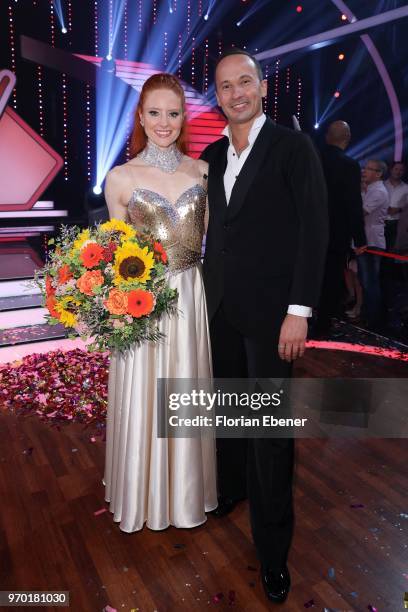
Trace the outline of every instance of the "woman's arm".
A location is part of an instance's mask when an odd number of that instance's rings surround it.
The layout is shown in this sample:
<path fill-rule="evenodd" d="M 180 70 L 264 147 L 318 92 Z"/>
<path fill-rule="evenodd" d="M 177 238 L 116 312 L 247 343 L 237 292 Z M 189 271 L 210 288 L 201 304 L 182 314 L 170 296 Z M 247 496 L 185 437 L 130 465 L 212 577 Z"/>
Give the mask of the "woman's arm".
<path fill-rule="evenodd" d="M 119 220 L 126 220 L 127 216 L 127 208 L 123 201 L 124 184 L 125 182 L 123 173 L 116 167 L 109 171 L 106 177 L 104 195 L 105 193 L 105 199 L 108 207 L 110 219 L 115 218 Z"/>

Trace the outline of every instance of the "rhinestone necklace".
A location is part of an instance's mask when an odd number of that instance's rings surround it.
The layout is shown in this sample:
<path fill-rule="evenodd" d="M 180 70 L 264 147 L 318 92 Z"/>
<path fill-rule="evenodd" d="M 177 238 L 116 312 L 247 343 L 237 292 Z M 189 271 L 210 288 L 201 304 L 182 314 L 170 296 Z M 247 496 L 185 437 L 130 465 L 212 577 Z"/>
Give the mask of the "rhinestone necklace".
<path fill-rule="evenodd" d="M 158 168 L 167 173 L 175 173 L 183 158 L 183 154 L 173 142 L 168 148 L 163 149 L 158 146 L 149 139 L 145 148 L 139 153 L 137 157 L 144 161 L 147 164 Z"/>

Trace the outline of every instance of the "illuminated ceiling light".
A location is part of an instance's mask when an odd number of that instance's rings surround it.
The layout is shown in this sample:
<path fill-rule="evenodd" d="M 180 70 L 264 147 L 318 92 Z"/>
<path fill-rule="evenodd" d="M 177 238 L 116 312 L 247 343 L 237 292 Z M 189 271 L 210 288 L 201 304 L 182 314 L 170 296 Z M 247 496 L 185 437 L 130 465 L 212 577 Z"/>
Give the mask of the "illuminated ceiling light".
<path fill-rule="evenodd" d="M 344 61 L 345 55 L 342 53 L 340 53 L 338 56 L 338 60 L 342 61 L 343 59 Z"/>
<path fill-rule="evenodd" d="M 299 13 L 301 13 L 303 11 L 303 7 L 300 5 L 299 4 L 296 8 L 296 12 Z"/>
<path fill-rule="evenodd" d="M 98 195 L 102 193 L 102 189 L 100 185 L 95 185 L 93 188 L 93 193 L 96 195 Z"/>
<path fill-rule="evenodd" d="M 340 97 L 340 93 L 341 92 L 337 91 L 334 93 L 334 97 L 336 98 L 339 98 Z"/>

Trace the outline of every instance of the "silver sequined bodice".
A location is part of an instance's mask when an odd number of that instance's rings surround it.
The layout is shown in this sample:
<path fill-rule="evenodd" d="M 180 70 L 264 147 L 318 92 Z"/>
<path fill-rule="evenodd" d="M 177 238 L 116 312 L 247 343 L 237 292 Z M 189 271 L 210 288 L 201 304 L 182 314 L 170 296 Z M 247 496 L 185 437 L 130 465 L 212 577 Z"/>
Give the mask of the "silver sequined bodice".
<path fill-rule="evenodd" d="M 168 254 L 170 273 L 176 273 L 187 269 L 200 262 L 202 241 L 204 229 L 204 219 L 206 203 L 206 192 L 203 186 L 198 183 L 183 192 L 174 204 L 158 193 L 147 189 L 138 188 L 134 190 L 128 205 L 128 220 L 136 229 L 149 232 L 161 241 Z"/>

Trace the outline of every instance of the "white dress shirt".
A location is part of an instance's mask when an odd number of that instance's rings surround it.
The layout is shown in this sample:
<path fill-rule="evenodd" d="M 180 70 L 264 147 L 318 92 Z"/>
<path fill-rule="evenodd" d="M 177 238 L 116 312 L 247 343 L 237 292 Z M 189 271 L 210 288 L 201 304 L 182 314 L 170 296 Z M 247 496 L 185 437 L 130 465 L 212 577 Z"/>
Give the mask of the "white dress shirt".
<path fill-rule="evenodd" d="M 393 185 L 388 178 L 384 183 L 389 195 L 389 206 L 395 208 L 399 208 L 404 209 L 408 204 L 408 184 L 402 181 L 397 185 Z M 399 220 L 401 212 L 399 212 L 392 214 L 387 214 L 386 220 Z"/>
<path fill-rule="evenodd" d="M 251 151 L 257 137 L 266 120 L 266 115 L 262 113 L 259 117 L 255 118 L 250 130 L 248 137 L 248 146 L 238 155 L 232 142 L 230 130 L 228 124 L 224 129 L 222 133 L 229 138 L 229 145 L 227 153 L 227 165 L 224 176 L 224 186 L 227 204 L 228 206 L 230 199 L 232 190 L 236 180 Z M 306 317 L 312 316 L 312 310 L 309 306 L 295 305 L 288 305 L 288 314 Z"/>
<path fill-rule="evenodd" d="M 384 233 L 384 227 L 387 210 L 389 206 L 389 198 L 388 193 L 383 181 L 379 180 L 368 185 L 366 192 L 362 194 L 365 228 L 367 243 L 368 246 L 374 246 L 378 248 L 385 249 L 386 245 Z"/>

